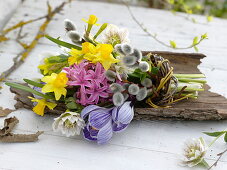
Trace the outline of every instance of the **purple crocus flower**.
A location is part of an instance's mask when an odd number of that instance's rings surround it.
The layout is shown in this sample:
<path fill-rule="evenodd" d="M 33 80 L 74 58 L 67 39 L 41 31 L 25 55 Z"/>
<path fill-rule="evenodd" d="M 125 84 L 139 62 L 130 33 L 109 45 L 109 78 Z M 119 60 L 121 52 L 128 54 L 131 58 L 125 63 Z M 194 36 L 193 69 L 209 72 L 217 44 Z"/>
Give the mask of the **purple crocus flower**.
<path fill-rule="evenodd" d="M 97 141 L 98 144 L 103 144 L 108 142 L 111 138 L 113 134 L 113 132 L 120 132 L 125 129 L 132 120 L 134 115 L 134 111 L 130 101 L 126 102 L 120 106 L 111 108 L 105 108 L 94 105 L 90 105 L 84 108 L 81 113 L 81 117 L 87 121 L 86 127 L 84 128 L 83 132 L 85 139 L 92 141 Z"/>

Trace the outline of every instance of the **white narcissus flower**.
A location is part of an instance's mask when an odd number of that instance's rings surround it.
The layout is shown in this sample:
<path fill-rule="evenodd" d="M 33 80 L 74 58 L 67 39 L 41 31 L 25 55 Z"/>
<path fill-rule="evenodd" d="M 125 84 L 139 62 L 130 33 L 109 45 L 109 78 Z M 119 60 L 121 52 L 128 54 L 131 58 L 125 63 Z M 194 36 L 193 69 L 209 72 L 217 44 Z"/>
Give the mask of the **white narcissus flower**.
<path fill-rule="evenodd" d="M 85 124 L 84 120 L 81 118 L 79 113 L 73 112 L 66 112 L 62 114 L 59 117 L 54 119 L 55 120 L 52 126 L 54 131 L 60 131 L 65 135 L 68 137 L 76 135 L 79 135 L 82 128 L 83 129 L 85 125 Z"/>
<path fill-rule="evenodd" d="M 181 164 L 185 166 L 187 166 L 192 167 L 197 165 L 201 163 L 206 164 L 205 160 L 204 159 L 205 153 L 206 155 L 207 148 L 206 144 L 203 138 L 198 138 L 200 139 L 193 139 L 187 142 L 186 142 L 183 155 L 185 157 L 182 160 Z"/>
<path fill-rule="evenodd" d="M 103 34 L 102 43 L 107 44 L 113 44 L 113 45 L 125 43 L 129 43 L 131 41 L 128 38 L 128 34 L 129 34 L 128 30 L 125 28 L 120 28 L 115 25 L 111 24 L 110 23 L 106 29 L 105 33 Z"/>

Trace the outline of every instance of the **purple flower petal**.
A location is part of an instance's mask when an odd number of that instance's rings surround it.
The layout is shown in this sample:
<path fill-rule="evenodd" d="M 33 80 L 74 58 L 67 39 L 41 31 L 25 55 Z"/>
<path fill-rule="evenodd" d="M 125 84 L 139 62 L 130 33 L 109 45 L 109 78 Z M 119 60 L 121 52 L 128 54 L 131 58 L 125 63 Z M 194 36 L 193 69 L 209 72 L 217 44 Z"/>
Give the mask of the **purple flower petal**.
<path fill-rule="evenodd" d="M 104 144 L 108 142 L 111 138 L 113 134 L 112 124 L 112 120 L 109 120 L 104 127 L 100 129 L 97 135 L 97 143 L 100 144 Z"/>
<path fill-rule="evenodd" d="M 93 128 L 89 125 L 89 130 L 91 138 L 92 137 L 97 138 L 97 135 L 98 133 L 100 131 Z"/>
<path fill-rule="evenodd" d="M 100 129 L 104 127 L 107 123 L 107 121 L 108 123 L 110 119 L 111 121 L 111 116 L 110 109 L 96 109 L 98 110 L 94 110 L 90 112 L 89 119 L 90 125 L 96 129 Z"/>
<path fill-rule="evenodd" d="M 116 124 L 118 123 L 113 122 L 113 131 L 116 132 L 120 132 L 124 130 L 128 125 L 129 124 L 124 124 L 120 123 Z"/>
<path fill-rule="evenodd" d="M 89 132 L 87 127 L 86 126 L 83 130 L 83 134 L 85 139 L 92 141 L 96 141 L 98 139 L 93 137 L 92 137 L 90 133 L 91 132 Z"/>
<path fill-rule="evenodd" d="M 124 104 L 118 107 L 115 107 L 112 111 L 112 117 L 114 122 L 119 123 L 119 122 L 123 124 L 128 124 L 132 121 L 134 114 L 134 112 L 133 107 L 130 106 L 131 102 L 125 102 Z"/>
<path fill-rule="evenodd" d="M 85 119 L 91 111 L 96 110 L 101 108 L 101 107 L 94 105 L 90 105 L 86 107 L 82 110 L 81 115 L 82 118 Z"/>

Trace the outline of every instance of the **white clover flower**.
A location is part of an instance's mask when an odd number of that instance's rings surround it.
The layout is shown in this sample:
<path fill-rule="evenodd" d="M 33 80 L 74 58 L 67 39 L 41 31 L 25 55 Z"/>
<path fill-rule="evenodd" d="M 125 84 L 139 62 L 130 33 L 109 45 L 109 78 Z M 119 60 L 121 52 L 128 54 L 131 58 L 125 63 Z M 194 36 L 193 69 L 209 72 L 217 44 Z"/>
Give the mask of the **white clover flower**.
<path fill-rule="evenodd" d="M 189 141 L 185 144 L 186 146 L 185 145 L 183 156 L 184 156 L 181 163 L 182 165 L 192 167 L 201 163 L 204 161 L 204 157 L 206 153 L 207 149 L 207 147 L 203 138 L 198 138 L 200 139 L 193 139 Z"/>
<path fill-rule="evenodd" d="M 103 34 L 102 43 L 107 44 L 117 44 L 128 43 L 131 41 L 128 38 L 128 34 L 129 34 L 127 29 L 124 28 L 120 28 L 115 25 L 111 24 L 110 23 L 106 29 L 105 33 Z"/>
<path fill-rule="evenodd" d="M 54 119 L 55 120 L 52 126 L 54 131 L 60 131 L 65 135 L 68 137 L 76 135 L 79 135 L 82 128 L 83 129 L 85 125 L 85 124 L 84 120 L 81 118 L 79 113 L 73 112 L 66 112 L 62 114 L 59 117 Z"/>

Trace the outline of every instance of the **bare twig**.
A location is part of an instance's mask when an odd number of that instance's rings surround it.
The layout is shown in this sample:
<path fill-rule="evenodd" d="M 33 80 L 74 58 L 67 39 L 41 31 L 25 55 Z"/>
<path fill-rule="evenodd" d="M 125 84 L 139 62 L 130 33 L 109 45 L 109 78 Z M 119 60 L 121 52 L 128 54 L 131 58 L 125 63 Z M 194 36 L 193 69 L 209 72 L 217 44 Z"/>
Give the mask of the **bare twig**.
<path fill-rule="evenodd" d="M 126 2 L 122 0 L 122 3 L 126 6 L 128 10 L 130 15 L 135 22 L 147 35 L 151 37 L 159 43 L 164 46 L 169 48 L 178 49 L 176 50 L 189 49 L 195 47 L 202 41 L 202 39 L 196 43 L 190 45 L 185 47 L 178 47 L 167 44 L 159 39 L 158 39 L 156 34 L 153 34 L 148 31 L 147 28 L 145 28 L 143 24 L 138 21 L 138 20 L 133 13 L 130 7 Z"/>
<path fill-rule="evenodd" d="M 67 3 L 71 2 L 69 1 L 62 3 L 54 9 L 52 10 L 51 6 L 48 3 L 48 13 L 49 14 L 45 15 L 46 20 L 44 22 L 40 27 L 38 32 L 32 41 L 29 45 L 24 44 L 20 42 L 20 43 L 24 48 L 24 50 L 18 54 L 13 58 L 13 65 L 8 69 L 2 73 L 0 75 L 0 82 L 1 82 L 6 78 L 14 71 L 23 64 L 25 60 L 37 44 L 40 38 L 42 38 L 44 35 L 44 33 L 50 21 L 51 21 L 55 14 L 59 13 Z M 20 36 L 20 30 L 18 36 L 19 38 Z"/>
<path fill-rule="evenodd" d="M 218 159 L 213 163 L 215 164 L 213 164 L 207 169 L 210 170 L 215 166 L 217 166 L 218 163 L 221 158 L 227 151 L 227 149 L 222 152 L 216 155 L 219 156 Z"/>

